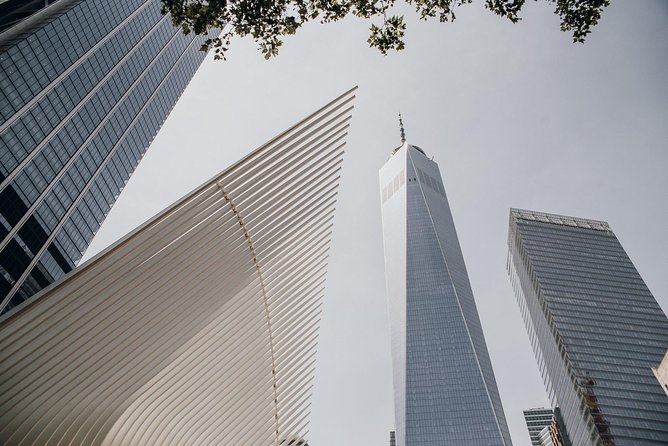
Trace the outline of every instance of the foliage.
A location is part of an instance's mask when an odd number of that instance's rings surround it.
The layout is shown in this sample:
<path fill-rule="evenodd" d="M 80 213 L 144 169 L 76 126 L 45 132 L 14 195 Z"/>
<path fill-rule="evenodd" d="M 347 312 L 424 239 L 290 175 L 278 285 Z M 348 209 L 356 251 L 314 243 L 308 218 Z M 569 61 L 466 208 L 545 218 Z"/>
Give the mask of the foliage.
<path fill-rule="evenodd" d="M 400 50 L 404 48 L 405 23 L 403 16 L 391 15 L 390 12 L 397 0 L 162 0 L 162 13 L 170 13 L 174 24 L 181 27 L 185 33 L 206 34 L 213 29 L 224 30 L 220 37 L 208 39 L 201 49 L 206 50 L 213 48 L 217 59 L 224 59 L 233 36 L 250 36 L 257 42 L 262 53 L 267 59 L 278 54 L 284 36 L 295 34 L 305 23 L 316 20 L 325 23 L 337 21 L 351 14 L 356 17 L 372 21 L 368 43 L 384 54 L 391 50 Z M 583 42 L 593 26 L 597 24 L 604 8 L 609 5 L 609 0 L 543 0 L 555 6 L 555 13 L 561 18 L 561 31 L 572 32 L 574 42 Z M 455 10 L 463 5 L 472 3 L 472 0 L 404 0 L 415 8 L 421 19 L 437 18 L 440 22 L 455 21 Z M 520 13 L 526 0 L 484 0 L 487 9 L 515 23 L 521 20 Z"/>

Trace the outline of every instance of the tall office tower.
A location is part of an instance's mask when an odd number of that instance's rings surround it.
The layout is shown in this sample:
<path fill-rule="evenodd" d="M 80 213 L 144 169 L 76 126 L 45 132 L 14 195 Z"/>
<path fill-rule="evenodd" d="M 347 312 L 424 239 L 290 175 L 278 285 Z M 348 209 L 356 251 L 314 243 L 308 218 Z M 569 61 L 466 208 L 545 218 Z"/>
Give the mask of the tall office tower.
<path fill-rule="evenodd" d="M 197 189 L 59 281 L 0 318 L 0 445 L 196 445 L 306 446 L 317 339 L 342 162 L 354 97 L 353 89 L 289 129 Z"/>
<path fill-rule="evenodd" d="M 480 322 L 448 203 L 437 164 L 428 158 L 420 148 L 403 142 L 380 170 L 380 178 L 386 282 L 389 304 L 394 383 L 396 446 L 433 446 L 446 444 L 467 445 L 511 445 L 510 438 Z"/>
<path fill-rule="evenodd" d="M 0 22 L 5 29 L 0 35 L 0 311 L 7 311 L 74 268 L 147 148 L 205 56 L 199 49 L 204 37 L 186 36 L 160 13 L 160 0 L 59 0 L 39 9 L 40 2 L 12 0 L 10 5 L 23 12 Z"/>
<path fill-rule="evenodd" d="M 541 430 L 548 426 L 548 432 L 554 416 L 554 410 L 547 408 L 536 408 L 523 411 L 524 416 L 531 441 L 532 446 L 541 446 L 540 437 Z"/>
<path fill-rule="evenodd" d="M 542 375 L 552 404 L 560 409 L 566 432 L 572 444 L 580 446 L 591 445 L 668 445 L 668 400 L 650 369 L 659 364 L 668 344 L 668 320 L 607 223 L 603 222 L 515 209 L 510 210 L 508 270 Z"/>

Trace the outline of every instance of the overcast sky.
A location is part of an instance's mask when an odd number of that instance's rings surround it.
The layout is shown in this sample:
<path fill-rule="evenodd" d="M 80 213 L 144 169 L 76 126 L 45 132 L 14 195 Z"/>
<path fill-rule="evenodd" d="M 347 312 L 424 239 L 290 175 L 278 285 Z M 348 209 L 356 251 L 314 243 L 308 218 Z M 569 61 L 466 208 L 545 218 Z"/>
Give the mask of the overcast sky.
<path fill-rule="evenodd" d="M 526 2 L 521 23 L 514 25 L 486 11 L 479 0 L 458 10 L 456 23 L 418 22 L 407 8 L 407 50 L 384 57 L 366 45 L 368 23 L 353 18 L 337 24 L 309 26 L 285 43 L 277 60 L 265 61 L 250 40 L 235 40 L 227 62 L 215 62 L 209 56 L 195 76 L 110 213 L 85 257 L 90 257 L 325 102 L 354 85 L 359 85 L 336 220 L 314 390 L 310 439 L 311 446 L 386 445 L 393 425 L 390 354 L 382 250 L 378 170 L 400 141 L 396 113 L 403 113 L 408 141 L 421 147 L 439 163 L 486 337 L 499 389 L 515 446 L 530 445 L 521 410 L 549 404 L 505 269 L 509 207 L 518 207 L 608 221 L 665 312 L 668 308 L 668 97 L 668 2 L 660 0 L 613 1 L 585 45 L 573 44 L 569 35 L 559 32 L 559 21 L 548 2 Z"/>

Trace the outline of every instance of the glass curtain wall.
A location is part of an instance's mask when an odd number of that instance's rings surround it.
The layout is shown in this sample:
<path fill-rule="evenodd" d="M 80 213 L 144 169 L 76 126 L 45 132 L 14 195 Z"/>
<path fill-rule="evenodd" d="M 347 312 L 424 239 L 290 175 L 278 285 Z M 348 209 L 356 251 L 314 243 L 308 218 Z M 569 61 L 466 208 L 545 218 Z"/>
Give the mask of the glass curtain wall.
<path fill-rule="evenodd" d="M 509 272 L 547 390 L 554 406 L 559 407 L 568 437 L 573 445 L 628 446 L 668 444 L 668 400 L 650 370 L 660 362 L 668 344 L 668 320 L 608 224 L 598 221 L 513 209 L 510 214 L 509 249 Z"/>
<path fill-rule="evenodd" d="M 171 19 L 160 14 L 160 0 L 61 0 L 47 7 L 0 34 L 0 310 L 5 313 L 74 268 L 154 137 L 205 56 L 199 49 L 205 37 L 186 36 L 171 24 Z"/>

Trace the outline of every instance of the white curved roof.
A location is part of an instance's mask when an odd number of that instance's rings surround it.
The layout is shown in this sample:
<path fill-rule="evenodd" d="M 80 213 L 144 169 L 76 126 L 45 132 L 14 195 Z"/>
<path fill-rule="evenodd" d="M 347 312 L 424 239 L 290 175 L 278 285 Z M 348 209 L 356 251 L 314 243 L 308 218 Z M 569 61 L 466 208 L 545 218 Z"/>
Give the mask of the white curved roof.
<path fill-rule="evenodd" d="M 307 431 L 310 393 L 329 246 L 343 154 L 355 88 L 264 145 L 32 299 L 0 319 L 0 444 L 155 444 L 278 445 L 285 439 L 302 438 Z"/>

